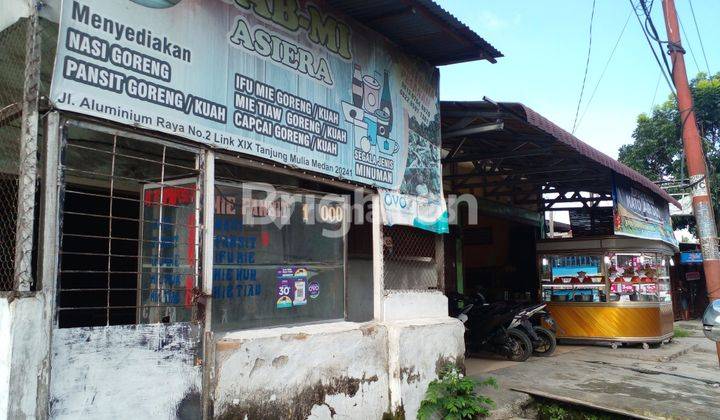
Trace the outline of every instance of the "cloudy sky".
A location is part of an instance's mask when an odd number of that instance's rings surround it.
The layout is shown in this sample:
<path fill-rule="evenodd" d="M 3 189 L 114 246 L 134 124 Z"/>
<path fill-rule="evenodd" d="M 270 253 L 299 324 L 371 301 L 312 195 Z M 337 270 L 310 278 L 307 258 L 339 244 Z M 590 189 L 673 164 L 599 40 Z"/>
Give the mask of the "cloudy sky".
<path fill-rule="evenodd" d="M 589 28 L 592 0 L 436 0 L 444 7 L 506 55 L 495 64 L 484 61 L 441 67 L 441 99 L 446 100 L 480 100 L 484 95 L 494 100 L 521 102 L 539 112 L 567 130 L 572 130 L 587 57 Z M 596 148 L 616 158 L 619 145 L 631 142 L 637 116 L 666 99 L 670 91 L 657 66 L 628 0 L 596 0 L 590 63 L 576 135 Z M 720 44 L 720 0 L 692 0 L 708 63 L 704 60 L 688 0 L 676 0 L 679 15 L 687 36 L 682 42 L 688 52 L 686 56 L 687 69 L 693 76 L 698 71 L 718 71 L 720 56 L 715 46 Z M 666 37 L 660 0 L 654 0 L 653 19 L 661 37 Z M 618 38 L 620 42 L 598 86 L 599 80 Z"/>

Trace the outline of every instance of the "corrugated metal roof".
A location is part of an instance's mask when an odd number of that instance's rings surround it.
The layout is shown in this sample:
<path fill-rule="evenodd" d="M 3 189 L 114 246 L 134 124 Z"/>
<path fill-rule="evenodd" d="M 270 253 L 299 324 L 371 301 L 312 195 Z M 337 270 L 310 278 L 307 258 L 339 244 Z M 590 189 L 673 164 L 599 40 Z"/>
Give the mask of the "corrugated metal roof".
<path fill-rule="evenodd" d="M 506 119 L 505 128 L 511 127 L 513 132 L 527 133 L 528 129 L 533 130 L 538 130 L 562 145 L 594 163 L 625 177 L 661 197 L 668 202 L 681 209 L 680 203 L 656 184 L 633 169 L 592 147 L 527 106 L 521 103 L 499 103 L 497 106 L 485 101 L 442 101 L 441 106 L 441 115 L 452 115 L 454 111 L 460 111 L 471 114 L 476 113 L 484 118 L 489 119 L 497 118 Z M 503 110 L 512 113 L 510 117 L 505 118 Z"/>
<path fill-rule="evenodd" d="M 410 53 L 419 57 L 434 65 L 442 65 L 486 59 L 492 62 L 503 54 L 451 14 L 431 0 L 326 0 L 327 4 L 372 29 L 380 33 Z"/>
<path fill-rule="evenodd" d="M 515 104 L 507 104 L 520 108 L 525 115 L 528 123 L 554 137 L 559 141 L 576 150 L 580 153 L 594 161 L 612 170 L 617 173 L 626 177 L 652 191 L 679 208 L 681 208 L 681 204 L 655 183 L 628 166 L 616 160 L 585 143 L 581 140 L 530 108 L 522 104 L 519 103 Z"/>

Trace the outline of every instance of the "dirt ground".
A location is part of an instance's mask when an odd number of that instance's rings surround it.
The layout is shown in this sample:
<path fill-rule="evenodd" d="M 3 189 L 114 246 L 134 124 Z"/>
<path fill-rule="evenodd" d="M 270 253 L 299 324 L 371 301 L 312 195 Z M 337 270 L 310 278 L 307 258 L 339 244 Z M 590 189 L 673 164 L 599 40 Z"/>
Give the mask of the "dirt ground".
<path fill-rule="evenodd" d="M 523 363 L 510 362 L 497 358 L 471 358 L 466 361 L 467 375 L 480 379 L 493 376 L 501 387 L 497 390 L 484 388 L 480 392 L 493 398 L 498 405 L 491 418 L 511 418 L 531 416 L 525 409 L 532 400 L 529 394 L 575 402 L 633 417 L 659 419 L 720 419 L 720 370 L 714 344 L 703 337 L 690 324 L 682 326 L 691 330 L 691 337 L 677 338 L 670 343 L 657 348 L 623 347 L 613 350 L 609 346 L 587 345 L 561 345 L 552 357 L 544 358 L 534 357 Z"/>

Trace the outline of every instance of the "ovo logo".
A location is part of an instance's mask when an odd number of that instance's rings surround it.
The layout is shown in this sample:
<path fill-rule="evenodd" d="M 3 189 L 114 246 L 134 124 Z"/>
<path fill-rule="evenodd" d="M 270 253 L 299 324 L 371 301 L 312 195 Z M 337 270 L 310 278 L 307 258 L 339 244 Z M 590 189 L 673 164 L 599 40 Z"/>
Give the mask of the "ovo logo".
<path fill-rule="evenodd" d="M 388 207 L 399 207 L 403 209 L 407 207 L 407 201 L 405 197 L 400 195 L 390 194 L 386 194 L 384 198 L 385 205 Z"/>
<path fill-rule="evenodd" d="M 168 8 L 174 6 L 183 0 L 130 0 L 132 2 L 149 8 L 160 9 Z"/>

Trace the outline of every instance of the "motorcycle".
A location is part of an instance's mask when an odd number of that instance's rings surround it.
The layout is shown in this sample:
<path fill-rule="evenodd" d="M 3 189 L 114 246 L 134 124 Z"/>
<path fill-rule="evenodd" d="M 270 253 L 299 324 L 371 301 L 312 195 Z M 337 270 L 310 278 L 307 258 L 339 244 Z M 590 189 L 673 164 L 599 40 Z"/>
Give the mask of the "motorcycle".
<path fill-rule="evenodd" d="M 470 352 L 482 350 L 487 350 L 504 356 L 511 361 L 525 361 L 532 355 L 533 347 L 531 340 L 521 328 L 522 319 L 517 316 L 519 311 L 510 309 L 505 305 L 487 303 L 481 294 L 476 298 L 471 298 L 467 296 L 457 296 L 450 299 L 454 305 L 450 312 L 465 324 L 466 332 L 466 346 Z M 465 305 L 460 308 L 460 301 Z"/>
<path fill-rule="evenodd" d="M 546 357 L 551 356 L 556 349 L 557 343 L 556 335 L 557 325 L 555 321 L 546 309 L 547 304 L 543 303 L 520 309 L 516 317 L 520 324 L 532 342 L 533 350 L 533 354 L 537 356 Z M 548 329 L 544 325 L 549 327 Z"/>

